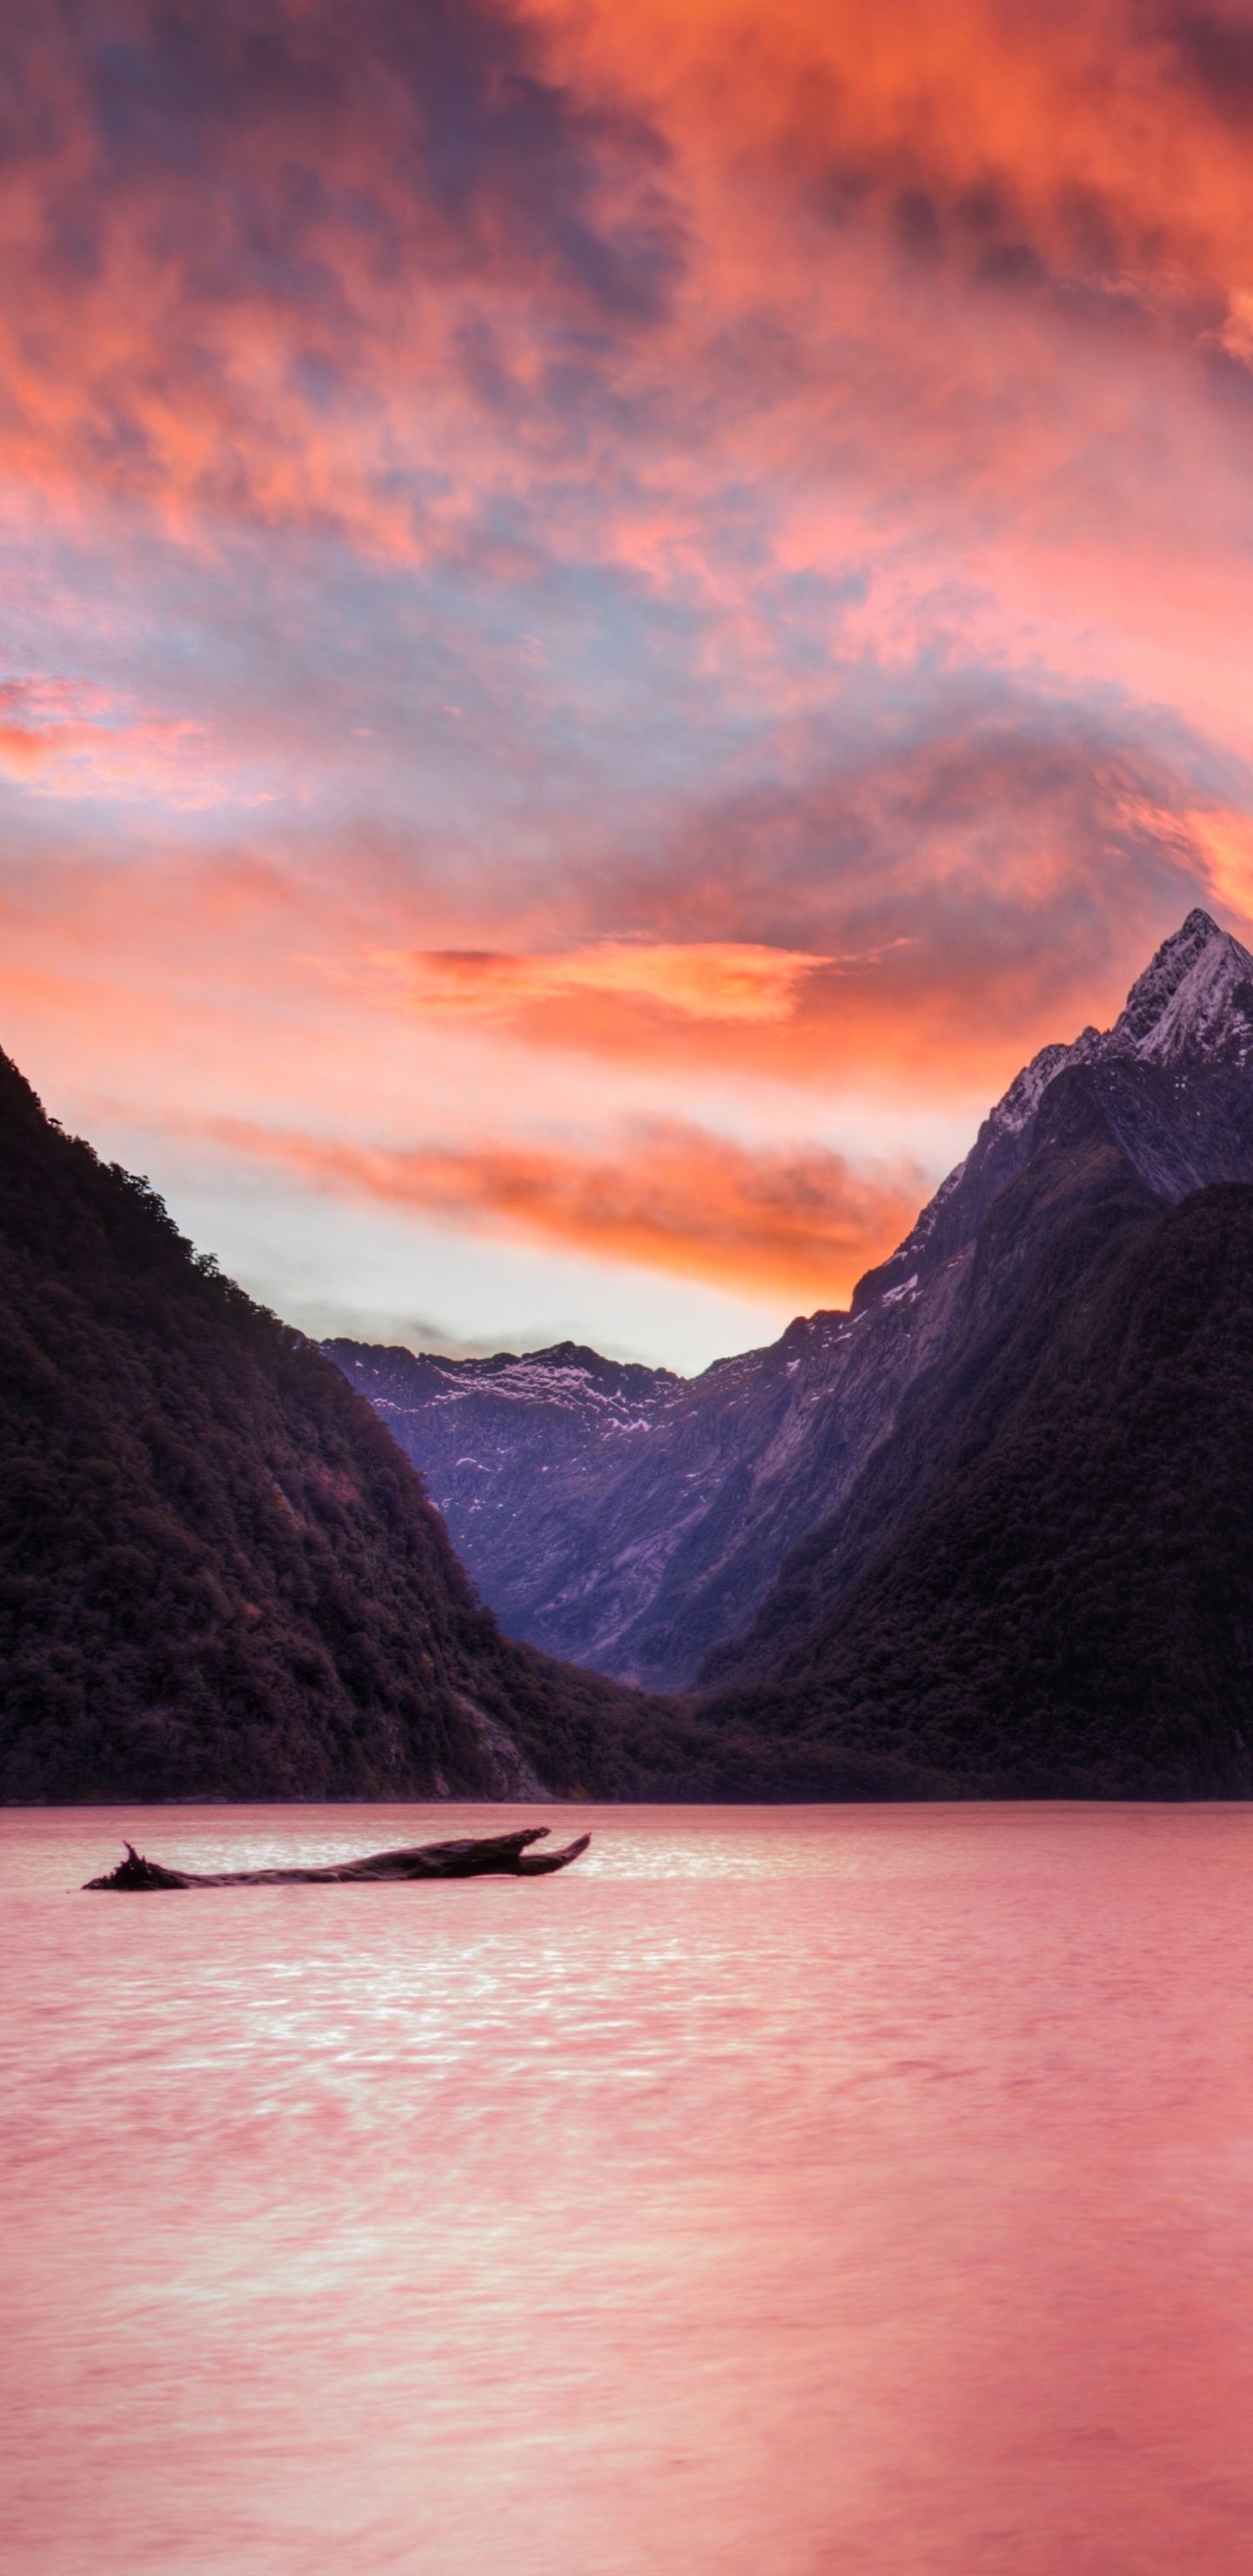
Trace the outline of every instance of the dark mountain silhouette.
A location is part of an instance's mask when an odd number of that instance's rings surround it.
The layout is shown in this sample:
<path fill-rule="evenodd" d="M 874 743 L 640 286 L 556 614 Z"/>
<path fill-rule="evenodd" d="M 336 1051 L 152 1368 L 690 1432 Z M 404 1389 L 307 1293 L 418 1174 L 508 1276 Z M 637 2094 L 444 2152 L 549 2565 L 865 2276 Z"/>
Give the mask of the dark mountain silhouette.
<path fill-rule="evenodd" d="M 785 1561 L 747 1633 L 707 1658 L 703 1681 L 740 1680 L 769 1666 L 839 1599 L 875 1552 L 964 1453 L 968 1410 L 978 1397 L 993 1416 L 1007 1398 L 997 1370 L 1025 1315 L 1056 1300 L 1067 1312 L 1079 1292 L 1073 1269 L 1077 1246 L 1101 1242 L 1130 1202 L 1158 1212 L 1209 1183 L 1253 1177 L 1253 959 L 1204 915 L 1195 911 L 1139 979 L 1113 1032 L 1086 1031 L 1073 1047 L 1045 1049 L 984 1124 L 972 1154 L 940 1191 L 899 1254 L 859 1285 L 853 1320 L 875 1333 L 884 1302 L 926 1303 L 943 1289 L 946 1327 L 937 1353 L 916 1371 L 882 1440 L 868 1454 L 838 1513 L 823 1517 Z"/>
<path fill-rule="evenodd" d="M 964 1796 L 1247 1796 L 1253 1789 L 1253 1188 L 1213 1186 L 1165 1213 L 1117 1154 L 1094 1142 L 1089 1166 L 1011 1324 L 991 1350 L 967 1354 L 968 1379 L 945 1375 L 894 1438 L 879 1474 L 899 1483 L 914 1456 L 926 1459 L 925 1493 L 842 1586 L 828 1567 L 832 1605 L 818 1618 L 814 1567 L 795 1569 L 758 1626 L 759 1678 L 704 1701 L 703 1716 L 739 1736 L 764 1726 L 795 1755 L 870 1752 Z M 1060 1158 L 1052 1145 L 1005 1194 L 1042 1187 Z"/>
<path fill-rule="evenodd" d="M 507 1640 L 476 1597 L 415 1471 L 382 1422 L 331 1363 L 190 1250 L 151 1187 L 57 1130 L 10 1061 L 0 1055 L 0 1798 L 12 1803 L 103 1799 L 631 1796 L 761 1798 L 908 1794 L 916 1774 L 858 1752 L 779 1745 L 672 1701 L 650 1700 Z"/>
<path fill-rule="evenodd" d="M 1141 977 L 1115 1030 L 1045 1052 L 1020 1076 L 894 1260 L 860 1286 L 850 1316 L 823 1315 L 692 1383 L 604 1362 L 580 1348 L 471 1364 L 341 1350 L 339 1369 L 190 1252 L 151 1189 L 57 1132 L 13 1067 L 0 1057 L 0 1796 L 22 1798 L 563 1793 L 697 1799 L 1253 1795 L 1253 960 L 1197 913 Z M 417 1475 L 343 1368 L 409 1436 L 436 1421 L 466 1514 L 526 1584 L 526 1496 L 552 1617 L 614 1616 L 659 1659 L 689 1578 L 694 1636 L 711 1649 L 699 1692 L 650 1698 L 506 1640 L 472 1591 Z M 728 1640 L 725 1590 L 740 1567 L 748 1629 Z"/>
<path fill-rule="evenodd" d="M 375 1416 L 324 1358 L 191 1252 L 151 1189 L 56 1130 L 15 1068 L 0 1056 L 0 1796 L 10 1800 L 207 1795 L 286 1798 L 612 1789 L 609 1733 L 596 1713 L 622 1697 L 590 1675 L 561 1671 L 505 1640 L 472 1591 L 418 1478 Z"/>
<path fill-rule="evenodd" d="M 1201 911 L 1192 912 L 1138 980 L 1114 1029 L 1045 1048 L 1016 1079 L 894 1257 L 860 1282 L 850 1313 L 826 1312 L 796 1323 L 771 1348 L 719 1363 L 694 1380 L 619 1367 L 569 1346 L 520 1358 L 454 1362 L 338 1342 L 331 1355 L 372 1400 L 425 1475 L 472 1574 L 509 1628 L 547 1649 L 652 1688 L 670 1689 L 759 1671 L 836 1598 L 942 1463 L 966 1384 L 1014 1321 L 1041 1248 L 1066 1216 L 1072 1169 L 1062 1165 L 991 1220 L 1001 1198 L 1070 1116 L 1080 1164 L 1096 1134 L 1158 1207 L 1216 1181 L 1253 1181 L 1253 958 Z M 891 1441 L 898 1420 L 910 1425 L 903 1447 Z"/>

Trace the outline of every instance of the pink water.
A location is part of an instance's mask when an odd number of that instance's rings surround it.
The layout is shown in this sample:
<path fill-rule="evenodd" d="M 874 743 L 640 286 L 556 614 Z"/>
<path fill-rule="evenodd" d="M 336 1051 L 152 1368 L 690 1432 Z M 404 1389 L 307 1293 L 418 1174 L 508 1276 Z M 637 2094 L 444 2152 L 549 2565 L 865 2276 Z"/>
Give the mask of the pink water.
<path fill-rule="evenodd" d="M 120 1830 L 175 1861 L 316 1857 L 507 1822 L 523 1811 L 443 1809 L 0 1814 L 6 2133 L 0 2431 L 8 2455 L 0 2555 L 31 2576 L 879 2576 L 1247 2576 L 1253 2561 L 1253 1810 L 1042 1808 L 590 1812 L 592 1853 L 552 1881 L 113 1896 L 69 1892 L 114 1857 Z"/>

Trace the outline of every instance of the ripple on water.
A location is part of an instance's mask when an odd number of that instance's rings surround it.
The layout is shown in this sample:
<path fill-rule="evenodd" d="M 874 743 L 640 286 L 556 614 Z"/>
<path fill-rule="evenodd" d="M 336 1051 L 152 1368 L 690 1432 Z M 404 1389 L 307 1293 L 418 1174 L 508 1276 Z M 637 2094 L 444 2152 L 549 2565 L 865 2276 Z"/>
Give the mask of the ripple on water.
<path fill-rule="evenodd" d="M 131 1899 L 68 1893 L 107 1860 L 119 1833 L 190 1867 L 276 1864 L 513 1822 L 526 1811 L 263 1809 L 0 1815 L 9 2320 L 0 2351 L 10 2469 L 7 2535 L 24 2576 L 323 2576 L 337 2551 L 355 2568 L 476 2576 L 502 2556 L 522 2576 L 1003 2576 L 1247 2575 L 1253 2519 L 1253 2191 L 1253 1820 L 1244 1809 L 585 1810 L 596 1840 L 577 1871 L 529 1883 L 242 1890 Z"/>

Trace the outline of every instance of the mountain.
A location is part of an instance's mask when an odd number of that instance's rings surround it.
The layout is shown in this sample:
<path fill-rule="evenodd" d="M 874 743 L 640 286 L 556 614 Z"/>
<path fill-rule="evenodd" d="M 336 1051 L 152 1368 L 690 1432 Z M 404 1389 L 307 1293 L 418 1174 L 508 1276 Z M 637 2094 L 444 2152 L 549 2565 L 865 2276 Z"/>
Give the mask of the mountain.
<path fill-rule="evenodd" d="M 800 1321 L 770 1349 L 717 1363 L 696 1380 L 615 1366 L 569 1345 L 519 1358 L 439 1360 L 340 1341 L 325 1346 L 356 1388 L 366 1394 L 426 1478 L 458 1549 L 507 1628 L 547 1650 L 657 1689 L 691 1680 L 710 1646 L 742 1625 L 788 1547 L 838 1498 L 858 1441 L 888 1419 L 895 1340 L 899 1366 L 909 1364 L 911 1318 L 861 1366 L 861 1350 L 838 1313 Z M 826 1432 L 836 1387 L 844 1391 L 843 1418 Z"/>
<path fill-rule="evenodd" d="M 1140 977 L 1115 1028 L 1042 1053 L 1007 1093 L 895 1258 L 859 1286 L 850 1315 L 822 1314 L 692 1382 L 621 1367 L 570 1345 L 523 1360 L 455 1362 L 340 1348 L 337 1367 L 190 1251 L 151 1189 L 58 1131 L 12 1066 L 0 1057 L 0 1798 L 573 1795 L 689 1799 L 1253 1795 L 1253 959 L 1196 913 Z M 699 1691 L 651 1698 L 504 1638 L 473 1590 L 387 1419 L 415 1441 L 437 1422 L 458 1507 L 554 1620 L 619 1616 L 618 1639 L 677 1662 L 686 1565 L 690 1622 L 710 1646 Z"/>
<path fill-rule="evenodd" d="M 322 1348 L 369 1401 L 426 1477 L 456 1547 L 507 1628 L 558 1655 L 568 1650 L 563 1596 L 597 1575 L 602 1532 L 597 1506 L 610 1460 L 628 1469 L 647 1450 L 658 1418 L 684 1383 L 668 1371 L 618 1365 L 569 1342 L 526 1355 L 459 1361 L 337 1340 Z M 575 1620 L 575 1644 L 583 1643 L 583 1628 Z"/>
<path fill-rule="evenodd" d="M 1080 1162 L 1098 1133 L 1124 1174 L 1162 1207 L 1212 1183 L 1253 1181 L 1253 957 L 1199 909 L 1159 949 L 1111 1030 L 1045 1048 L 1017 1077 L 895 1255 L 859 1283 L 850 1312 L 828 1311 L 794 1323 L 777 1343 L 686 1379 L 622 1369 L 572 1347 L 487 1361 L 434 1360 L 342 1342 L 328 1347 L 425 1473 L 470 1571 L 509 1629 L 546 1649 L 652 1689 L 671 1690 L 760 1669 L 822 1612 L 898 1519 L 920 1478 L 936 1474 L 960 1398 L 934 1402 L 927 1447 L 915 1406 L 938 1372 L 961 1380 L 986 1363 L 985 1336 L 1007 1331 L 1041 1248 L 1064 1218 L 1071 1167 L 1061 1167 L 1028 1223 L 1000 1221 L 980 1240 L 1001 1196 L 1071 1117 Z"/>
<path fill-rule="evenodd" d="M 1049 1047 L 1019 1076 L 983 1126 L 967 1161 L 945 1182 L 898 1254 L 858 1285 L 852 1314 L 875 1337 L 885 1304 L 944 1305 L 945 1326 L 939 1346 L 907 1387 L 881 1440 L 867 1454 L 837 1513 L 824 1515 L 786 1558 L 745 1633 L 709 1655 L 700 1678 L 712 1684 L 765 1670 L 838 1600 L 870 1558 L 963 1453 L 967 1412 L 1032 1303 L 1079 1295 L 1068 1273 L 1052 1275 L 1080 1220 L 1100 1230 L 1128 1202 L 1159 1212 L 1213 1183 L 1253 1181 L 1253 958 L 1198 911 L 1154 957 L 1111 1032 L 1085 1031 L 1072 1047 Z"/>
<path fill-rule="evenodd" d="M 1253 1081 L 1247 1071 L 1253 1052 L 1253 956 L 1201 910 L 1194 909 L 1131 988 L 1124 1010 L 1108 1033 L 1086 1028 L 1074 1043 L 1046 1045 L 1019 1075 L 981 1128 L 971 1153 L 947 1178 L 893 1257 L 858 1283 L 853 1314 L 865 1312 L 894 1288 L 909 1292 L 970 1243 L 999 1189 L 1021 1168 L 1033 1149 L 1034 1123 L 1047 1093 L 1062 1074 L 1088 1071 L 1119 1144 L 1150 1187 L 1171 1201 L 1215 1179 L 1253 1179 Z"/>
<path fill-rule="evenodd" d="M 794 1638 L 757 1677 L 706 1698 L 701 1715 L 736 1742 L 764 1725 L 796 1761 L 866 1752 L 948 1796 L 1245 1797 L 1253 1794 L 1253 1188 L 1207 1187 L 1166 1212 L 1115 1148 L 1091 1145 L 1085 1203 L 1076 1195 L 997 1346 L 960 1388 L 951 1376 L 932 1391 L 931 1419 L 892 1435 L 904 1452 L 942 1434 L 940 1468 L 826 1609 L 807 1626 L 792 1600 Z M 1075 1136 L 1045 1141 L 1004 1197 L 1048 1185 L 1040 1166 L 1074 1160 Z M 789 1626 L 777 1603 L 762 1618 L 777 1649 Z"/>
<path fill-rule="evenodd" d="M 8 1058 L 0 1057 L 0 1797 L 12 1802 L 123 1797 L 330 1798 L 446 1794 L 530 1796 L 572 1788 L 613 1793 L 613 1727 L 630 1714 L 624 1696 L 589 1674 L 562 1671 L 504 1638 L 473 1592 L 420 1481 L 381 1423 L 328 1361 L 190 1251 L 151 1188 L 56 1129 Z"/>

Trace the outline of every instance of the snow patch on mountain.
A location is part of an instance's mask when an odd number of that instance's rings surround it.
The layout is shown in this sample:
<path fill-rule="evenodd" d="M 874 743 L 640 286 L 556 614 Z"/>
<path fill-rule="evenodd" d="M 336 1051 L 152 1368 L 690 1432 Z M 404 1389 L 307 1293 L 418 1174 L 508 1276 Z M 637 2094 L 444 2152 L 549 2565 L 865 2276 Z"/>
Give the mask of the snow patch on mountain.
<path fill-rule="evenodd" d="M 899 1274 L 947 1237 L 952 1206 L 975 1169 L 995 1168 L 1008 1178 L 1015 1146 L 1026 1136 L 1047 1090 L 1062 1072 L 1074 1067 L 1131 1061 L 1168 1066 L 1199 1064 L 1246 1066 L 1253 1058 L 1253 955 L 1198 907 L 1159 949 L 1130 991 L 1122 1013 L 1108 1032 L 1086 1027 L 1074 1041 L 1047 1044 L 1019 1073 L 984 1122 L 972 1152 L 949 1173 L 891 1259 L 867 1282 L 880 1302 L 899 1293 Z M 867 1300 L 860 1293 L 855 1308 L 863 1313 Z"/>
<path fill-rule="evenodd" d="M 1253 957 L 1236 939 L 1218 929 L 1206 913 L 1194 910 L 1173 940 L 1166 942 L 1128 997 L 1128 1003 L 1107 1043 L 1110 1052 L 1131 1050 L 1143 1061 L 1170 1065 L 1186 1057 L 1244 1065 L 1253 1053 Z"/>

